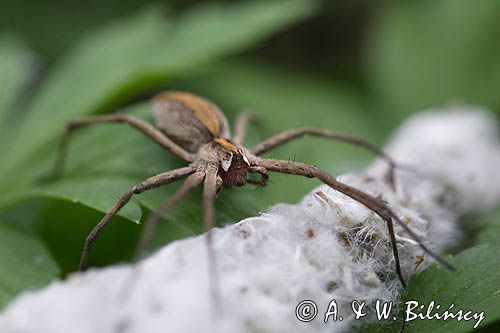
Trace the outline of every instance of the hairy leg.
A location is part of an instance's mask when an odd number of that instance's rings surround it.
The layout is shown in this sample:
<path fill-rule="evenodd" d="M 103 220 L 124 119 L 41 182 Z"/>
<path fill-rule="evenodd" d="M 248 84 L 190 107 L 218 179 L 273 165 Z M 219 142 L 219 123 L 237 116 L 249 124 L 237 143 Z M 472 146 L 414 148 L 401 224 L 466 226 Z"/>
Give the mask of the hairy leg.
<path fill-rule="evenodd" d="M 171 196 L 154 212 L 150 215 L 146 223 L 135 254 L 135 260 L 141 260 L 148 249 L 154 236 L 159 220 L 167 211 L 180 202 L 185 199 L 192 189 L 199 185 L 203 180 L 205 176 L 205 169 L 198 169 L 195 173 L 191 175 L 186 179 L 181 187 L 177 190 L 175 194 Z"/>
<path fill-rule="evenodd" d="M 185 167 L 173 170 L 153 176 L 135 185 L 124 194 L 120 198 L 116 204 L 113 207 L 101 220 L 93 229 L 89 234 L 86 239 L 80 260 L 79 269 L 81 271 L 85 269 L 88 255 L 92 245 L 102 230 L 118 212 L 122 207 L 126 205 L 134 194 L 138 194 L 153 188 L 168 184 L 192 174 L 196 169 L 192 166 Z"/>
<path fill-rule="evenodd" d="M 123 114 L 110 114 L 108 115 L 95 116 L 72 121 L 68 125 L 65 133 L 62 138 L 59 149 L 54 170 L 54 177 L 59 176 L 63 170 L 68 147 L 71 136 L 74 131 L 79 128 L 102 123 L 127 123 L 140 131 L 162 147 L 185 161 L 190 162 L 194 161 L 194 156 L 175 143 L 164 134 L 153 126 L 141 119 L 131 116 Z"/>
<path fill-rule="evenodd" d="M 396 213 L 391 210 L 385 202 L 348 185 L 338 181 L 331 175 L 315 167 L 303 163 L 268 159 L 262 159 L 258 161 L 258 165 L 266 168 L 270 170 L 284 173 L 304 176 L 310 178 L 317 178 L 332 188 L 346 195 L 359 202 L 374 212 L 387 222 L 391 241 L 392 249 L 395 261 L 397 274 L 404 287 L 406 285 L 402 275 L 393 224 L 393 219 L 417 242 L 422 249 L 446 267 L 453 269 L 451 265 L 445 261 L 438 255 L 426 247 L 414 232 L 405 224 L 400 220 Z"/>
<path fill-rule="evenodd" d="M 205 222 L 206 236 L 208 255 L 208 260 L 210 283 L 210 288 L 211 298 L 214 303 L 214 310 L 217 315 L 222 315 L 222 305 L 220 296 L 220 292 L 218 274 L 216 264 L 216 255 L 213 247 L 212 230 L 215 224 L 215 219 L 214 202 L 217 192 L 217 179 L 218 167 L 211 165 L 207 167 L 205 179 L 203 197 L 204 220 Z"/>
<path fill-rule="evenodd" d="M 293 129 L 279 133 L 260 143 L 250 150 L 254 155 L 260 155 L 294 139 L 296 139 L 306 135 L 328 138 L 353 144 L 364 148 L 374 153 L 389 163 L 389 172 L 387 176 L 387 181 L 394 189 L 394 169 L 397 165 L 395 161 L 391 158 L 379 148 L 371 143 L 364 139 L 353 136 L 343 134 L 324 129 L 311 127 L 301 128 Z"/>

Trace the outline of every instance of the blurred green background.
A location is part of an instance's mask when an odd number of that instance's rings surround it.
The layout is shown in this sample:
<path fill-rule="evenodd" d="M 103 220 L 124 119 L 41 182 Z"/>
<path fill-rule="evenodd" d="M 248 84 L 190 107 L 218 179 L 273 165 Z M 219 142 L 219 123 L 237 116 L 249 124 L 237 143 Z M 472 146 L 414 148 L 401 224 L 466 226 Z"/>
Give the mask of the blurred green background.
<path fill-rule="evenodd" d="M 248 110 L 259 116 L 259 126 L 250 129 L 248 146 L 278 131 L 301 126 L 317 126 L 361 136 L 382 146 L 396 126 L 409 115 L 422 109 L 462 102 L 486 107 L 498 113 L 500 104 L 500 2 L 496 0 L 388 1 L 316 1 L 312 0 L 268 1 L 62 1 L 7 1 L 0 2 L 0 217 L 0 307 L 22 290 L 39 287 L 56 277 L 63 277 L 76 269 L 85 236 L 124 191 L 136 182 L 153 174 L 183 165 L 127 126 L 103 126 L 78 132 L 71 145 L 65 174 L 60 180 L 44 183 L 38 181 L 50 172 L 58 141 L 68 120 L 85 115 L 120 110 L 151 120 L 148 101 L 155 93 L 166 89 L 187 90 L 208 97 L 223 108 L 231 122 L 239 111 Z M 91 253 L 90 264 L 101 266 L 130 259 L 141 228 L 137 222 L 176 189 L 176 184 L 136 197 L 103 233 Z M 278 202 L 294 202 L 319 183 L 290 176 L 272 175 L 270 186 L 264 189 L 246 187 L 223 192 L 217 202 L 217 220 L 220 226 L 255 214 Z M 313 163 L 335 174 L 361 170 L 373 157 L 354 147 L 318 139 L 305 138 L 277 150 L 268 156 Z M 157 235 L 156 245 L 202 232 L 199 191 L 166 217 Z M 489 244 L 499 245 L 497 212 L 478 238 Z"/>

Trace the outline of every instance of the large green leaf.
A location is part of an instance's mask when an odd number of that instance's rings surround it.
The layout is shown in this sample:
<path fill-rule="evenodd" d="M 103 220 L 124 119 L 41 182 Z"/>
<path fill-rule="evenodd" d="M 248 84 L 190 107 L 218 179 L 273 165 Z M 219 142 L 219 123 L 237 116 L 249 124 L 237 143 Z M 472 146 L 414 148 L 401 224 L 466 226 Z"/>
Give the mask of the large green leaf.
<path fill-rule="evenodd" d="M 0 85 L 0 153 L 3 147 L 9 142 L 8 137 L 12 134 L 14 122 L 14 108 L 18 109 L 23 106 L 21 102 L 21 98 L 34 74 L 36 61 L 34 55 L 24 43 L 19 39 L 13 36 L 8 35 L 0 36 L 0 76 L 1 80 Z M 16 111 L 20 113 L 21 109 Z"/>
<path fill-rule="evenodd" d="M 500 2 L 496 0 L 486 0 L 474 2 L 463 0 L 430 1 L 404 1 L 392 2 L 383 8 L 375 21 L 367 51 L 368 59 L 367 66 L 371 86 L 400 117 L 423 108 L 432 107 L 452 102 L 465 102 L 492 107 L 498 107 L 500 100 L 498 89 L 500 85 L 500 22 Z"/>
<path fill-rule="evenodd" d="M 405 301 L 417 301 L 421 305 L 427 306 L 432 300 L 441 307 L 437 311 L 435 306 L 433 312 L 442 314 L 454 303 L 452 310 L 455 314 L 459 309 L 480 313 L 484 310 L 484 318 L 481 322 L 479 328 L 484 328 L 490 324 L 500 320 L 500 309 L 498 305 L 500 298 L 500 259 L 498 255 L 500 247 L 493 245 L 480 245 L 462 252 L 450 260 L 457 271 L 450 271 L 435 263 L 410 279 L 409 286 L 403 298 Z M 476 320 L 460 321 L 451 319 L 445 320 L 416 320 L 410 322 L 405 331 L 409 333 L 416 332 L 436 333 L 441 332 L 472 332 Z M 376 332 L 383 328 L 383 332 L 398 332 L 401 326 L 400 320 L 389 325 L 381 323 L 370 327 L 366 332 Z M 405 317 L 404 311 L 407 307 L 402 303 L 402 312 L 398 315 L 401 320 Z M 420 312 L 425 314 L 426 308 Z"/>
<path fill-rule="evenodd" d="M 0 222 L 0 309 L 4 307 L 13 297 L 23 290 L 40 288 L 45 285 L 58 276 L 59 270 L 52 258 L 43 244 L 36 236 L 23 233 L 7 225 L 4 220 Z"/>
<path fill-rule="evenodd" d="M 179 18 L 166 20 L 162 17 L 158 8 L 153 8 L 134 17 L 116 22 L 90 34 L 76 45 L 45 81 L 32 103 L 26 120 L 4 155 L 5 159 L 0 168 L 0 174 L 28 169 L 22 181 L 17 180 L 11 184 L 17 186 L 30 181 L 32 175 L 38 175 L 35 168 L 25 166 L 49 151 L 47 144 L 60 135 L 67 121 L 75 117 L 94 112 L 131 98 L 139 92 L 144 91 L 159 83 L 191 72 L 203 65 L 220 57 L 248 46 L 277 30 L 311 13 L 314 2 L 303 0 L 284 1 L 250 2 L 228 6 L 202 6 L 187 12 Z"/>

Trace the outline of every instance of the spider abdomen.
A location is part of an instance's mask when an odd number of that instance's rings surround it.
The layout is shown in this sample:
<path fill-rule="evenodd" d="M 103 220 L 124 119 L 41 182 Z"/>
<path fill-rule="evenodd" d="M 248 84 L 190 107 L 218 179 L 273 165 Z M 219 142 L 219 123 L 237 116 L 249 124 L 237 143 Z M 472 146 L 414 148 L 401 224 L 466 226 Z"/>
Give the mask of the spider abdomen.
<path fill-rule="evenodd" d="M 201 146 L 211 141 L 215 138 L 229 138 L 229 127 L 226 117 L 216 105 L 206 99 L 189 93 L 181 92 L 164 92 L 155 97 L 153 104 L 153 110 L 156 126 L 175 142 L 182 147 L 192 153 L 197 152 Z"/>

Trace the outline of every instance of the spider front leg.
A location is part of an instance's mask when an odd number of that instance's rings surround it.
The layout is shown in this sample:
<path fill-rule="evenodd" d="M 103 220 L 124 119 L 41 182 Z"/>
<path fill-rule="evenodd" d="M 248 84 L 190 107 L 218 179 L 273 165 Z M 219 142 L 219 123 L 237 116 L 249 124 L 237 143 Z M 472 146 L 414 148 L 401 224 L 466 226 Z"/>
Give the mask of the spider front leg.
<path fill-rule="evenodd" d="M 160 218 L 171 208 L 185 199 L 190 192 L 202 182 L 205 176 L 205 172 L 204 168 L 199 168 L 196 172 L 188 177 L 174 195 L 170 196 L 158 209 L 149 216 L 145 226 L 136 250 L 135 259 L 137 261 L 141 259 L 149 248 L 155 233 Z"/>
<path fill-rule="evenodd" d="M 175 143 L 164 134 L 153 126 L 141 119 L 131 116 L 123 114 L 111 114 L 109 115 L 95 116 L 72 121 L 67 125 L 66 131 L 62 138 L 53 172 L 53 178 L 56 178 L 61 175 L 64 167 L 68 147 L 73 131 L 79 128 L 102 123 L 127 123 L 140 131 L 162 147 L 173 154 L 187 162 L 191 162 L 194 160 L 194 156 Z"/>
<path fill-rule="evenodd" d="M 252 153 L 257 156 L 262 154 L 295 139 L 308 135 L 327 138 L 348 143 L 359 146 L 368 150 L 377 155 L 388 163 L 389 169 L 386 177 L 387 181 L 392 188 L 395 189 L 394 178 L 394 169 L 398 166 L 397 163 L 379 148 L 368 141 L 364 139 L 357 137 L 343 134 L 324 129 L 311 127 L 306 127 L 304 128 L 299 128 L 286 131 L 279 133 L 260 143 L 250 150 Z"/>
<path fill-rule="evenodd" d="M 393 224 L 393 219 L 415 240 L 424 251 L 448 268 L 453 269 L 453 267 L 438 255 L 426 247 L 414 232 L 405 224 L 400 220 L 396 213 L 389 208 L 386 203 L 374 197 L 348 185 L 338 181 L 331 175 L 315 167 L 303 163 L 279 160 L 267 159 L 261 159 L 256 162 L 256 165 L 264 167 L 270 170 L 288 174 L 299 175 L 311 178 L 316 178 L 332 188 L 359 202 L 374 212 L 387 222 L 393 255 L 395 260 L 396 272 L 403 286 L 407 287 L 402 274 L 396 241 Z"/>
<path fill-rule="evenodd" d="M 218 175 L 218 167 L 214 165 L 208 165 L 206 171 L 203 195 L 204 222 L 205 224 L 207 248 L 210 283 L 210 290 L 211 298 L 214 304 L 215 315 L 222 315 L 222 304 L 219 285 L 218 273 L 216 263 L 216 254 L 213 245 L 213 240 L 212 229 L 215 224 L 215 217 L 214 202 L 218 189 L 219 183 L 217 179 Z"/>
<path fill-rule="evenodd" d="M 101 220 L 93 229 L 89 234 L 86 239 L 82 253 L 79 266 L 79 270 L 82 271 L 86 268 L 86 264 L 89 252 L 94 242 L 102 230 L 120 210 L 124 206 L 128 203 L 134 194 L 138 194 L 153 188 L 168 184 L 185 177 L 195 172 L 196 168 L 192 166 L 185 167 L 173 170 L 153 176 L 141 182 L 134 186 L 122 195 L 118 201 L 113 207 Z"/>

